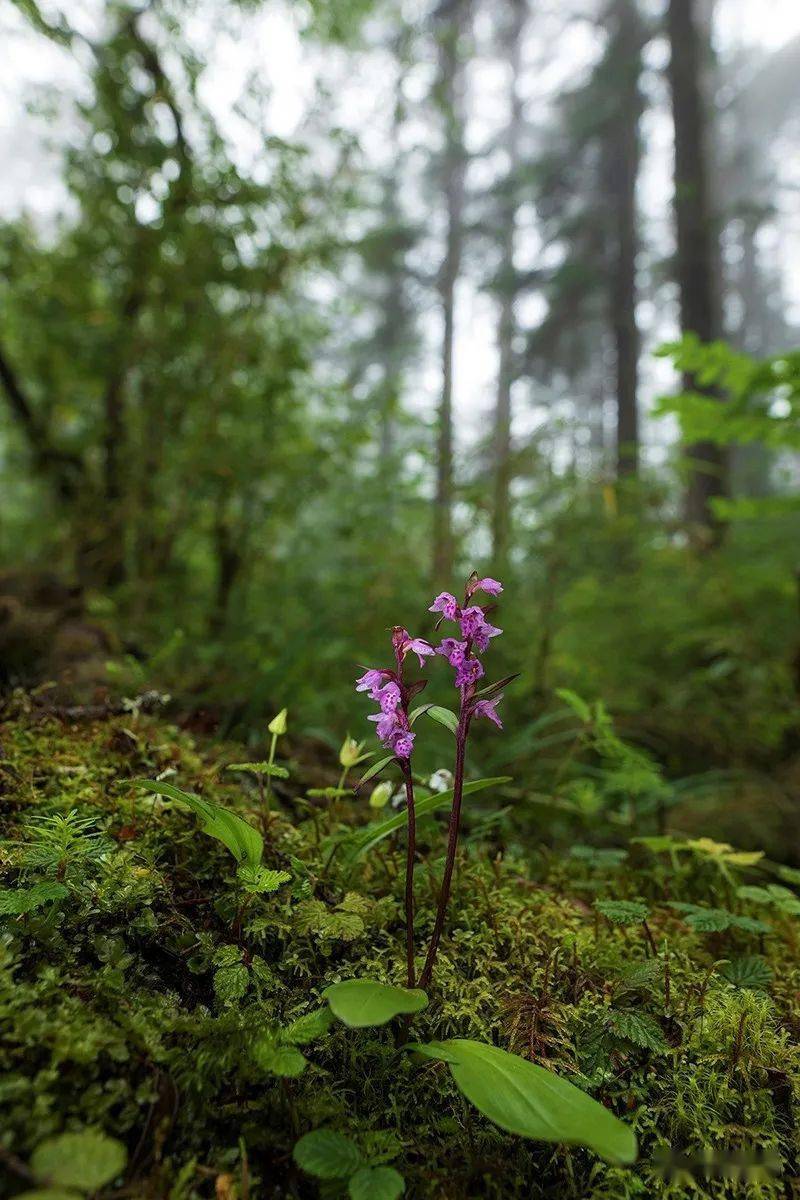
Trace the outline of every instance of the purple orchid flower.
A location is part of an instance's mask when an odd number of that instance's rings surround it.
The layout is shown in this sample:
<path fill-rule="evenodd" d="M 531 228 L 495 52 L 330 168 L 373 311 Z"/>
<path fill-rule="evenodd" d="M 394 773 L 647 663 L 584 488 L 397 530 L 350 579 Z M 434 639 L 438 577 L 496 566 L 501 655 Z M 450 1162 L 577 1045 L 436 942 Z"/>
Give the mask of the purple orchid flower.
<path fill-rule="evenodd" d="M 488 648 L 490 638 L 497 636 L 502 634 L 502 630 L 492 625 L 484 619 L 483 623 L 476 631 L 473 638 L 475 644 L 481 653 L 485 653 Z"/>
<path fill-rule="evenodd" d="M 469 686 L 473 684 L 484 675 L 485 671 L 482 663 L 476 658 L 468 658 L 456 669 L 455 686 L 459 688 Z"/>
<path fill-rule="evenodd" d="M 389 673 L 375 669 L 368 669 L 356 682 L 356 691 L 360 692 L 367 691 L 372 700 L 378 699 L 379 692 L 383 683 L 383 675 Z"/>
<path fill-rule="evenodd" d="M 462 635 L 465 639 L 474 641 L 480 651 L 485 652 L 488 647 L 489 639 L 500 634 L 502 630 L 490 624 L 486 619 L 483 609 L 477 606 L 472 606 L 462 611 L 461 626 Z"/>
<path fill-rule="evenodd" d="M 503 725 L 496 711 L 496 707 L 503 698 L 503 693 L 492 699 L 479 700 L 474 706 L 472 712 L 472 716 L 485 717 L 494 723 L 497 727 L 502 729 Z"/>
<path fill-rule="evenodd" d="M 402 731 L 395 736 L 392 749 L 398 758 L 406 760 L 410 758 L 413 749 L 413 745 L 415 734 L 410 731 Z"/>
<path fill-rule="evenodd" d="M 459 667 L 464 661 L 466 655 L 467 643 L 451 637 L 449 638 L 444 638 L 437 649 L 437 653 L 445 657 L 451 666 L 455 668 Z"/>
<path fill-rule="evenodd" d="M 462 611 L 460 622 L 462 636 L 466 639 L 473 639 L 477 631 L 481 629 L 485 622 L 483 610 L 477 606 L 470 606 Z"/>
<path fill-rule="evenodd" d="M 367 719 L 377 723 L 376 731 L 379 739 L 386 744 L 390 744 L 392 739 L 396 733 L 402 729 L 398 721 L 397 713 L 393 712 L 382 712 L 379 714 L 370 714 Z"/>
<path fill-rule="evenodd" d="M 478 591 L 482 591 L 489 595 L 495 596 L 500 594 L 503 590 L 502 584 L 498 581 L 490 577 L 484 577 L 468 587 L 468 597 Z"/>
<path fill-rule="evenodd" d="M 437 596 L 428 611 L 433 612 L 441 612 L 446 619 L 455 620 L 459 611 L 459 607 L 455 597 L 449 593 L 443 592 Z"/>
<path fill-rule="evenodd" d="M 418 657 L 420 668 L 424 667 L 424 658 L 435 654 L 435 650 L 425 639 L 417 638 L 412 638 L 408 631 L 403 627 L 398 626 L 393 629 L 392 639 L 398 663 L 399 665 L 408 652 L 414 652 Z"/>
<path fill-rule="evenodd" d="M 401 704 L 402 694 L 399 685 L 393 681 L 390 681 L 381 688 L 376 696 L 370 697 L 379 700 L 382 712 L 385 714 L 394 713 Z"/>

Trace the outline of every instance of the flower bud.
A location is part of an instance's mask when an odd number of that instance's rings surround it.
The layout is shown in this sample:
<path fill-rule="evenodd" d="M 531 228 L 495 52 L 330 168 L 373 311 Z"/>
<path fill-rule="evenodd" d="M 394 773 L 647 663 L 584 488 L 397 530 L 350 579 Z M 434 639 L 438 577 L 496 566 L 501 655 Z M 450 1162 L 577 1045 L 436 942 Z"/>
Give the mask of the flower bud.
<path fill-rule="evenodd" d="M 282 735 L 286 733 L 287 729 L 287 709 L 283 708 L 268 724 L 268 730 L 271 734 L 278 735 Z"/>
<path fill-rule="evenodd" d="M 358 743 L 351 737 L 348 734 L 345 738 L 339 753 L 339 761 L 342 766 L 346 768 L 351 768 L 358 763 L 363 747 L 363 743 Z"/>
<path fill-rule="evenodd" d="M 391 783 L 386 780 L 376 785 L 372 791 L 369 798 L 369 807 L 377 809 L 383 808 L 388 802 L 392 795 L 393 788 Z"/>

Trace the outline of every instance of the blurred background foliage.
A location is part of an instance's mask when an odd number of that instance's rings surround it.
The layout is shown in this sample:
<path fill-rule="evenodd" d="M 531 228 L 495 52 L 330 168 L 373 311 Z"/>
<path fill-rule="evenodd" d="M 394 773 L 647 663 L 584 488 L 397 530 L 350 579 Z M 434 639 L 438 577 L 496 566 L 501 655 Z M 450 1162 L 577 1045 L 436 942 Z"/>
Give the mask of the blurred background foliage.
<path fill-rule="evenodd" d="M 381 663 L 393 623 L 430 633 L 429 599 L 477 566 L 505 580 L 496 673 L 522 672 L 506 699 L 507 740 L 484 734 L 478 754 L 561 803 L 565 834 L 595 811 L 604 749 L 586 736 L 597 717 L 558 726 L 563 687 L 604 706 L 641 772 L 640 752 L 662 785 L 718 772 L 747 773 L 710 790 L 714 828 L 725 831 L 737 796 L 736 835 L 797 853 L 785 840 L 800 788 L 800 624 L 797 485 L 800 442 L 796 188 L 786 152 L 800 137 L 800 33 L 775 48 L 730 41 L 731 24 L 755 1 L 603 0 L 548 9 L 532 0 L 358 0 L 97 2 L 74 5 L 17 0 L 5 17 L 9 45 L 67 64 L 79 84 L 27 86 L 28 128 L 54 132 L 54 200 L 45 213 L 25 194 L 0 223 L 0 671 L 5 686 L 57 678 L 74 693 L 160 686 L 228 732 L 249 733 L 285 704 L 308 731 L 327 730 L 333 746 L 364 717 L 351 689 L 357 663 Z M 204 50 L 233 28 L 242 43 L 260 29 L 266 60 L 236 91 L 237 138 L 208 95 Z M 290 136 L 277 135 L 269 49 L 271 20 L 293 29 L 307 58 L 302 111 Z M 699 792 L 670 792 L 690 825 Z M 654 207 L 654 193 L 670 193 L 674 218 Z M 590 773 L 573 779 L 576 748 Z M 443 673 L 430 691 L 448 700 Z"/>

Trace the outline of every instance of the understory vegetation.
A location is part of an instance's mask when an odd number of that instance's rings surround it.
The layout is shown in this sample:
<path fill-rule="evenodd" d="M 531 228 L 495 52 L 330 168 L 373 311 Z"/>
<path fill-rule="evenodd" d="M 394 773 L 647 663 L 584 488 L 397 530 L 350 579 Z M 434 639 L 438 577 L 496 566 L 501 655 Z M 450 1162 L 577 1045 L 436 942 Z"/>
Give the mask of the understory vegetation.
<path fill-rule="evenodd" d="M 369 1195 L 441 1197 L 644 1197 L 789 1195 L 798 1170 L 800 872 L 709 839 L 653 833 L 650 817 L 590 846 L 577 837 L 564 855 L 518 837 L 533 799 L 519 782 L 497 782 L 469 796 L 450 911 L 427 1008 L 411 1015 L 411 1037 L 481 1039 L 548 1067 L 624 1119 L 637 1134 L 640 1156 L 634 1166 L 608 1165 L 586 1149 L 523 1139 L 498 1129 L 465 1101 L 442 1063 L 405 1051 L 403 1027 L 352 1029 L 335 1020 L 322 995 L 330 985 L 355 977 L 404 984 L 403 832 L 369 838 L 393 810 L 377 808 L 393 789 L 351 791 L 354 745 L 342 746 L 341 763 L 318 743 L 284 738 L 285 713 L 247 771 L 240 746 L 199 738 L 131 702 L 121 715 L 49 710 L 43 697 L 16 692 L 4 708 L 0 794 L 6 838 L 2 845 L 0 1017 L 2 1023 L 0 1173 L 3 1195 L 120 1195 L 170 1198 Z M 145 777 L 197 795 L 263 831 L 262 873 L 238 872 L 226 846 L 178 800 L 141 788 Z M 417 935 L 431 935 L 444 841 L 436 815 L 418 821 L 415 887 Z M 320 1129 L 336 1135 L 334 1164 L 293 1152 L 303 1136 Z M 93 1144 L 52 1142 L 65 1134 L 96 1135 Z M 702 1160 L 711 1148 L 741 1163 Z"/>

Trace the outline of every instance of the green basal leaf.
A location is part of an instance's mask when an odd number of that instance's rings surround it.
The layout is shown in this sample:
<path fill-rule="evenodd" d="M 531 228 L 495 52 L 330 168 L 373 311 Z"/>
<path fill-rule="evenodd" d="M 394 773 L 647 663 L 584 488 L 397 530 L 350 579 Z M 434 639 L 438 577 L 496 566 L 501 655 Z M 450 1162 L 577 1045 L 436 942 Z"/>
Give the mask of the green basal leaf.
<path fill-rule="evenodd" d="M 298 1166 L 309 1174 L 325 1180 L 349 1178 L 361 1165 L 361 1157 L 357 1148 L 350 1139 L 332 1130 L 320 1129 L 304 1135 L 294 1146 L 293 1157 Z"/>
<path fill-rule="evenodd" d="M 635 1161 L 637 1154 L 636 1138 L 632 1129 L 617 1118 L 607 1109 L 571 1083 L 540 1066 L 493 1046 L 465 1038 L 422 1044 L 409 1044 L 407 1049 L 447 1062 L 454 1080 L 461 1091 L 485 1116 L 506 1131 L 537 1140 L 586 1146 L 610 1162 L 628 1164 Z"/>
<path fill-rule="evenodd" d="M 398 1171 L 389 1166 L 365 1166 L 356 1171 L 349 1181 L 348 1192 L 351 1200 L 396 1200 L 405 1192 L 405 1181 Z"/>
<path fill-rule="evenodd" d="M 31 1158 L 31 1169 L 38 1180 L 66 1188 L 73 1188 L 85 1192 L 94 1192 L 110 1182 L 124 1170 L 127 1162 L 127 1151 L 122 1142 L 98 1132 L 86 1131 L 77 1133 L 67 1133 L 48 1139 L 36 1148 Z"/>
<path fill-rule="evenodd" d="M 233 812 L 195 794 L 184 792 L 167 782 L 144 780 L 138 783 L 144 790 L 185 803 L 200 820 L 203 831 L 223 843 L 230 851 L 237 861 L 255 867 L 259 866 L 263 852 L 263 842 L 259 832 Z"/>
<path fill-rule="evenodd" d="M 347 838 L 342 844 L 343 856 L 354 860 L 371 849 L 395 831 L 404 827 L 407 821 L 407 812 L 403 810 L 379 823 L 370 825 Z M 446 791 L 433 794 L 417 800 L 415 808 L 417 821 L 429 815 L 452 802 L 453 796 L 452 788 Z M 465 796 L 479 792 L 491 787 L 511 782 L 511 777 L 503 776 L 472 781 L 464 785 L 463 792 Z"/>
<path fill-rule="evenodd" d="M 410 989 L 363 979 L 353 979 L 331 985 L 322 994 L 336 1017 L 351 1028 L 359 1028 L 383 1025 L 398 1015 L 418 1013 L 428 1005 L 428 996 L 420 989 Z"/>

